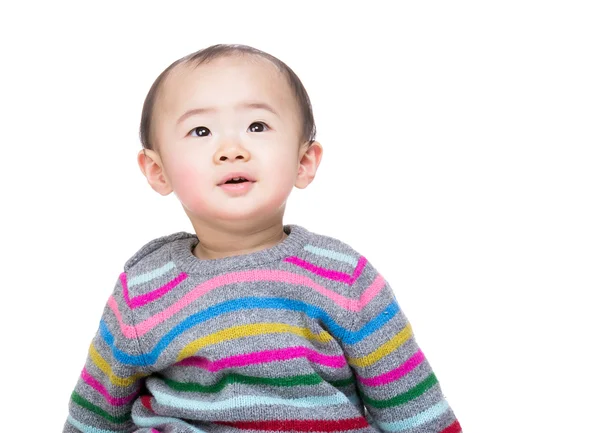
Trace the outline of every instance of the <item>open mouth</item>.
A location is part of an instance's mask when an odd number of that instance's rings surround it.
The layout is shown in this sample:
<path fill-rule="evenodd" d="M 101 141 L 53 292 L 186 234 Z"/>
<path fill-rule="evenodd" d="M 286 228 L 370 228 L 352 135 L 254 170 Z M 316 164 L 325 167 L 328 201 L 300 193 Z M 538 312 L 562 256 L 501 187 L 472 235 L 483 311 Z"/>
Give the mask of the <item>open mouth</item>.
<path fill-rule="evenodd" d="M 237 178 L 233 178 L 225 182 L 225 184 L 237 184 L 247 182 L 249 182 L 250 181 L 245 178 L 241 177 L 235 177 Z"/>

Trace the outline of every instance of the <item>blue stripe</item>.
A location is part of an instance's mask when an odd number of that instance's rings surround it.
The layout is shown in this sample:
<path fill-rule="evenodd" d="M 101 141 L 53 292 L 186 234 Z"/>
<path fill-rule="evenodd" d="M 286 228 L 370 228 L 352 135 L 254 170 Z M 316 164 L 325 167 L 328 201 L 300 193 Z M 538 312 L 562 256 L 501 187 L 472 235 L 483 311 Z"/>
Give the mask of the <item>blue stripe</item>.
<path fill-rule="evenodd" d="M 320 248 L 312 245 L 305 245 L 304 249 L 314 254 L 326 257 L 335 260 L 348 263 L 356 267 L 358 263 L 357 259 L 349 255 L 344 254 L 336 251 L 325 249 Z"/>
<path fill-rule="evenodd" d="M 174 262 L 168 262 L 163 266 L 146 273 L 138 275 L 134 277 L 128 279 L 128 286 L 131 287 L 148 282 L 163 275 L 175 267 Z"/>
<path fill-rule="evenodd" d="M 438 417 L 447 411 L 449 408 L 447 401 L 443 400 L 430 408 L 414 416 L 395 422 L 379 422 L 378 425 L 384 430 L 388 432 L 395 432 L 407 430 L 424 424 Z"/>
<path fill-rule="evenodd" d="M 206 433 L 206 431 L 196 428 L 191 425 L 180 419 L 168 417 L 142 417 L 138 415 L 132 415 L 132 418 L 136 426 L 145 427 L 149 428 L 162 426 L 167 425 L 180 424 L 184 425 L 188 429 L 197 433 Z"/>
<path fill-rule="evenodd" d="M 152 393 L 157 402 L 161 405 L 182 409 L 200 411 L 208 411 L 225 410 L 253 406 L 269 406 L 273 405 L 284 406 L 288 406 L 300 408 L 307 408 L 338 405 L 347 403 L 350 401 L 345 395 L 340 392 L 336 394 L 327 396 L 310 396 L 299 398 L 286 398 L 252 395 L 242 395 L 222 400 L 214 401 L 204 401 L 179 397 L 154 390 Z"/>
<path fill-rule="evenodd" d="M 70 414 L 67 419 L 68 422 L 83 433 L 122 433 L 122 431 L 107 430 L 101 429 L 84 424 L 74 419 Z"/>
<path fill-rule="evenodd" d="M 346 344 L 355 344 L 372 334 L 395 316 L 399 311 L 399 306 L 394 300 L 376 317 L 370 321 L 361 329 L 357 331 L 351 331 L 337 324 L 323 309 L 304 302 L 282 298 L 267 298 L 249 297 L 227 301 L 210 307 L 187 318 L 178 324 L 162 337 L 153 349 L 149 352 L 138 355 L 131 355 L 115 347 L 114 338 L 103 319 L 100 323 L 100 333 L 105 342 L 110 346 L 113 354 L 121 363 L 129 365 L 142 366 L 154 364 L 160 355 L 173 340 L 184 332 L 193 327 L 223 314 L 239 310 L 256 309 L 283 309 L 302 312 L 311 318 L 319 320 L 324 323 L 329 332 Z"/>

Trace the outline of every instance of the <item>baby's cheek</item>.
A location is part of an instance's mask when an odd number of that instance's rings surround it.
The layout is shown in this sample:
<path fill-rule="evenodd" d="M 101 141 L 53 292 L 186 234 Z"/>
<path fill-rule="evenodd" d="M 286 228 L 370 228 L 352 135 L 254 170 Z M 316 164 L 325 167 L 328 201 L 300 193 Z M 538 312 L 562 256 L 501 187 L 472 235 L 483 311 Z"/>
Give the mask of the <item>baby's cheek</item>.
<path fill-rule="evenodd" d="M 202 170 L 197 167 L 184 163 L 177 165 L 172 172 L 172 185 L 177 195 L 181 200 L 186 199 L 192 199 L 198 196 L 202 190 L 211 187 L 208 177 Z"/>
<path fill-rule="evenodd" d="M 202 172 L 198 166 L 199 165 L 192 162 L 193 158 L 186 158 L 182 156 L 175 161 L 171 161 L 171 167 L 169 167 L 169 170 L 178 183 L 182 184 L 186 184 L 194 181 L 194 179 L 199 177 Z"/>

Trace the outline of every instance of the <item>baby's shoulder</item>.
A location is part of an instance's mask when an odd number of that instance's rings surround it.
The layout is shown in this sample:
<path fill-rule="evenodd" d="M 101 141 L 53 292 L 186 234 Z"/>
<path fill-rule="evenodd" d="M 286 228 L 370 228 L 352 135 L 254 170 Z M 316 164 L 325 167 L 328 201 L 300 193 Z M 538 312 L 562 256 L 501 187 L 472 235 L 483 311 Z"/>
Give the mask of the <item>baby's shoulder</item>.
<path fill-rule="evenodd" d="M 354 247 L 343 241 L 337 238 L 320 234 L 312 233 L 308 243 L 304 247 L 303 251 L 300 258 L 311 264 L 327 270 L 335 271 L 343 282 L 354 284 L 356 282 L 364 282 L 368 283 L 374 280 L 380 274 L 377 270 L 370 262 L 366 256 Z M 343 274 L 347 274 L 348 278 L 344 277 Z"/>
<path fill-rule="evenodd" d="M 144 245 L 125 262 L 124 269 L 125 273 L 135 273 L 137 274 L 154 269 L 167 264 L 171 259 L 171 253 L 170 248 L 173 243 L 182 239 L 190 239 L 196 236 L 186 232 L 178 232 L 172 234 L 153 239 Z"/>
<path fill-rule="evenodd" d="M 309 244 L 316 247 L 330 250 L 339 252 L 345 254 L 357 255 L 359 254 L 352 246 L 338 238 L 326 235 L 320 233 L 310 232 Z"/>
<path fill-rule="evenodd" d="M 341 271 L 348 270 L 347 268 L 355 269 L 363 259 L 360 253 L 347 243 L 337 238 L 321 234 L 311 232 L 308 242 L 305 244 L 301 255 L 303 259 L 307 259 L 314 264 Z"/>

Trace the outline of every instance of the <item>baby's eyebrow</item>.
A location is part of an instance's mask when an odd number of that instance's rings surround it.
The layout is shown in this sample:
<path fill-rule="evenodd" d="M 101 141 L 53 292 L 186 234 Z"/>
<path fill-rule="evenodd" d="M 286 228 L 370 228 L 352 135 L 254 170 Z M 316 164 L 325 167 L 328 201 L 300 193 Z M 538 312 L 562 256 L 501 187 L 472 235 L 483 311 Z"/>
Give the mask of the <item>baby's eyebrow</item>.
<path fill-rule="evenodd" d="M 275 109 L 270 106 L 269 104 L 258 102 L 254 102 L 256 103 L 249 103 L 241 104 L 236 107 L 238 109 L 263 109 L 272 113 L 277 116 L 279 116 Z"/>
<path fill-rule="evenodd" d="M 268 104 L 261 102 L 249 102 L 245 103 L 242 103 L 236 106 L 236 110 L 262 109 L 270 112 L 279 117 L 279 115 L 274 108 L 273 108 Z M 206 107 L 200 108 L 191 109 L 187 111 L 177 120 L 177 124 L 181 123 L 188 118 L 194 115 L 208 113 L 213 113 L 217 111 L 217 108 L 211 107 Z"/>

